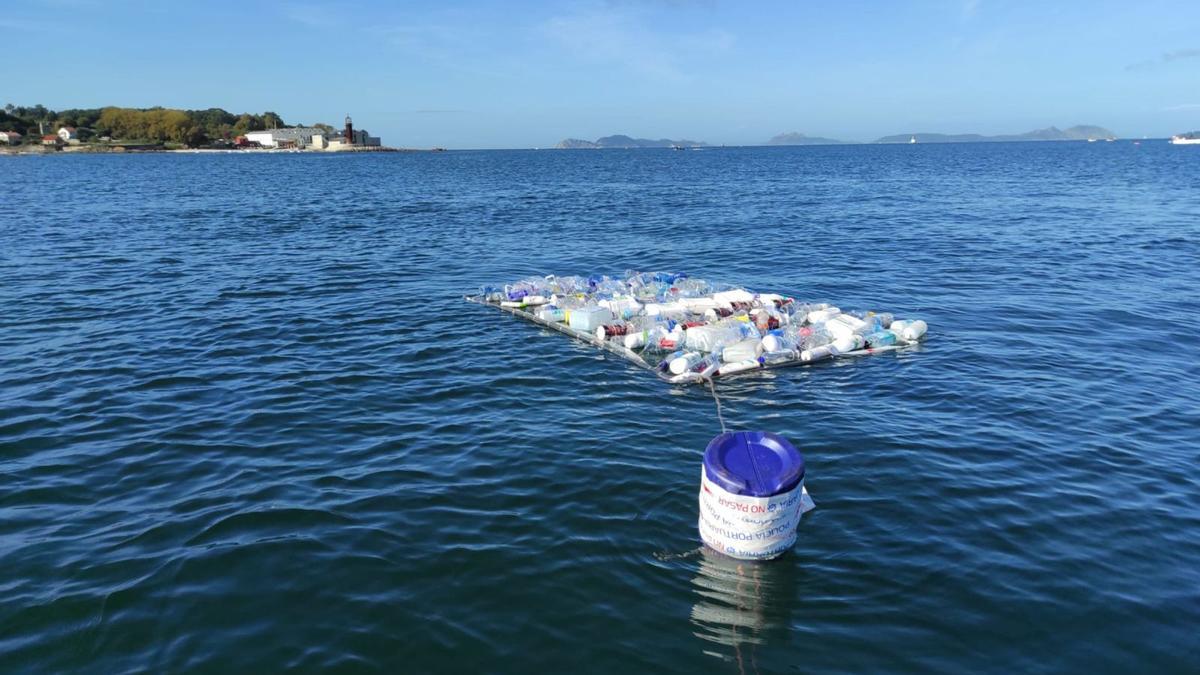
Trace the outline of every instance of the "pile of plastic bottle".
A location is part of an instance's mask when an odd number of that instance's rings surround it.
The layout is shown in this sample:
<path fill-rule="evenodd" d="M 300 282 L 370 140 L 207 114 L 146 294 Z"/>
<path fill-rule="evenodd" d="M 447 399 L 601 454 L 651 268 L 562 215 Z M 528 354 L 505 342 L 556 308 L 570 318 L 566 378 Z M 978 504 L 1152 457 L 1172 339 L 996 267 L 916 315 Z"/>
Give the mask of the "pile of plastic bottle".
<path fill-rule="evenodd" d="M 923 320 L 898 320 L 889 312 L 844 311 L 827 303 L 809 303 L 775 293 L 754 293 L 739 287 L 713 283 L 683 274 L 629 272 L 622 278 L 596 275 L 531 277 L 502 287 L 485 287 L 475 300 L 499 307 L 574 336 L 588 340 L 656 368 L 662 378 L 672 382 L 693 382 L 766 368 L 810 363 L 845 355 L 858 355 L 887 351 L 920 341 L 928 329 Z"/>

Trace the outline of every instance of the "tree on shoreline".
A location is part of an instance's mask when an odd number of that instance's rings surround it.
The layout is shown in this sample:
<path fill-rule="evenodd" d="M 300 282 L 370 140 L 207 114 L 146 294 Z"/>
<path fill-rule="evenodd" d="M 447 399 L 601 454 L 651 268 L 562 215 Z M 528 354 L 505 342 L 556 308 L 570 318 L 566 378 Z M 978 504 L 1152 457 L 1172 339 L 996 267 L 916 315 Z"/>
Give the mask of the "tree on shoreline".
<path fill-rule="evenodd" d="M 259 114 L 244 113 L 235 115 L 220 108 L 211 108 L 204 110 L 183 110 L 158 107 L 145 109 L 112 107 L 84 109 L 51 110 L 40 104 L 33 106 L 19 106 L 8 103 L 0 114 L 0 131 L 14 130 L 31 138 L 38 134 L 39 122 L 44 124 L 49 134 L 62 125 L 88 130 L 93 137 L 109 137 L 118 141 L 135 141 L 165 143 L 179 143 L 194 147 L 205 145 L 216 139 L 230 140 L 251 131 L 289 127 L 278 114 L 270 111 Z"/>

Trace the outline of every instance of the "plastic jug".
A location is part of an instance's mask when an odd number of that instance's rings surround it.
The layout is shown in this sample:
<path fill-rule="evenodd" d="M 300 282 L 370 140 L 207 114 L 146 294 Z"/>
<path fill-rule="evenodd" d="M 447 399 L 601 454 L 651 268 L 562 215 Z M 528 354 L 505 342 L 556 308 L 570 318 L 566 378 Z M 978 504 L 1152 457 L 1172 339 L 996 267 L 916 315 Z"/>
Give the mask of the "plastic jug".
<path fill-rule="evenodd" d="M 926 322 L 918 319 L 919 320 L 902 320 L 894 321 L 891 325 L 891 330 L 902 340 L 909 343 L 919 341 L 925 334 L 928 328 Z"/>
<path fill-rule="evenodd" d="M 869 334 L 864 338 L 866 347 L 872 349 L 893 345 L 896 343 L 896 334 L 889 330 L 882 330 Z"/>
<path fill-rule="evenodd" d="M 721 358 L 727 364 L 744 361 L 757 359 L 760 344 L 760 340 L 756 338 L 748 338 L 724 347 Z"/>

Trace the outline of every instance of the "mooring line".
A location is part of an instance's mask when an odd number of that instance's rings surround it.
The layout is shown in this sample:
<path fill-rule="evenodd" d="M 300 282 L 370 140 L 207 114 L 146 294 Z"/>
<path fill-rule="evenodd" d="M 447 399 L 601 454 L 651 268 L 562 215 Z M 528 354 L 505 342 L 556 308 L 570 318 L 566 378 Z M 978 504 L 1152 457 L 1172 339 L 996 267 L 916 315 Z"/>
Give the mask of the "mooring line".
<path fill-rule="evenodd" d="M 722 433 L 728 433 L 723 419 L 721 405 L 719 398 L 715 390 L 715 383 L 712 377 L 707 378 L 714 400 L 716 407 L 716 411 L 719 423 L 720 423 Z"/>

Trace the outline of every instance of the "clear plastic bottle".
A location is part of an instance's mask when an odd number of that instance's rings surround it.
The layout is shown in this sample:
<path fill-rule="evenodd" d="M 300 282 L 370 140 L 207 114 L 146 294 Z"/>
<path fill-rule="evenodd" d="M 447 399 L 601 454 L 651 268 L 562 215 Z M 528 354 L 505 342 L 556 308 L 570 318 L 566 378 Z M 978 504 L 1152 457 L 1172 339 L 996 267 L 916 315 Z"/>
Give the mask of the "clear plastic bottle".
<path fill-rule="evenodd" d="M 830 344 L 834 338 L 821 324 L 814 326 L 804 326 L 798 332 L 800 339 L 799 349 L 809 349 Z"/>
<path fill-rule="evenodd" d="M 715 351 L 719 346 L 728 345 L 750 338 L 759 338 L 760 334 L 753 324 L 731 318 L 715 324 L 709 324 L 693 328 L 688 331 L 687 342 L 688 348 L 708 352 Z"/>
<path fill-rule="evenodd" d="M 555 322 L 565 322 L 567 319 L 566 310 L 553 306 L 547 306 L 542 308 L 537 312 L 537 316 L 544 321 Z"/>
<path fill-rule="evenodd" d="M 681 349 L 685 344 L 685 332 L 681 325 L 675 324 L 673 328 L 658 340 L 658 345 L 661 350 L 666 351 Z"/>
<path fill-rule="evenodd" d="M 631 349 L 636 349 L 645 347 L 655 351 L 660 340 L 667 335 L 669 331 L 665 322 L 659 321 L 653 317 L 639 316 L 627 322 L 628 329 L 623 339 L 625 347 Z"/>

